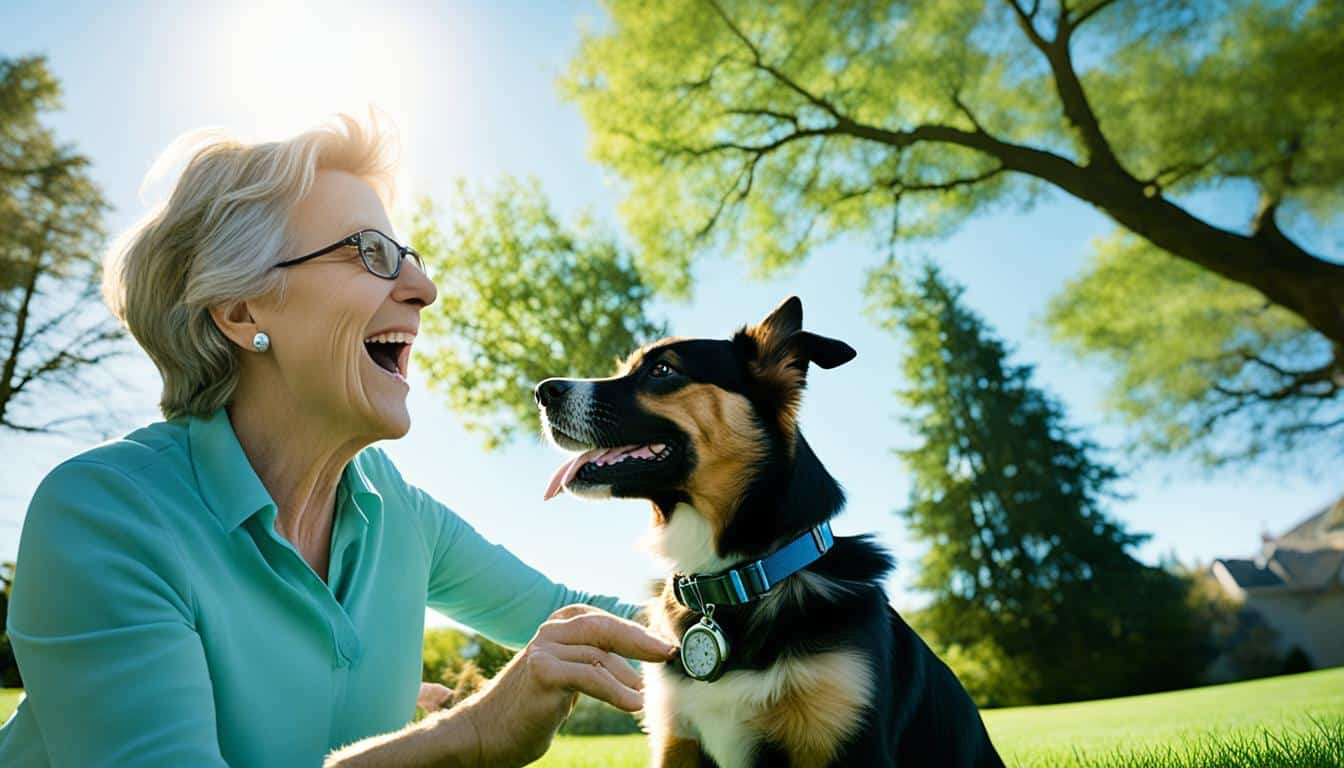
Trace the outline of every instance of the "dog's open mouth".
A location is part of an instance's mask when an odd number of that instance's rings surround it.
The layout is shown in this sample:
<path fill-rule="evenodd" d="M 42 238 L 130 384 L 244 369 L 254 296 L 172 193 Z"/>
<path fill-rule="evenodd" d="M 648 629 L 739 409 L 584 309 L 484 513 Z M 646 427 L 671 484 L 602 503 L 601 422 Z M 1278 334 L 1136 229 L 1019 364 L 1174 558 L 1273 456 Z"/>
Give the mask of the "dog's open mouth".
<path fill-rule="evenodd" d="M 666 443 L 651 443 L 638 445 L 628 445 L 608 448 L 598 447 L 584 451 L 560 466 L 551 478 L 544 496 L 544 501 L 553 498 L 577 479 L 581 482 L 598 484 L 613 481 L 627 475 L 636 474 L 666 460 L 673 452 L 672 446 Z"/>

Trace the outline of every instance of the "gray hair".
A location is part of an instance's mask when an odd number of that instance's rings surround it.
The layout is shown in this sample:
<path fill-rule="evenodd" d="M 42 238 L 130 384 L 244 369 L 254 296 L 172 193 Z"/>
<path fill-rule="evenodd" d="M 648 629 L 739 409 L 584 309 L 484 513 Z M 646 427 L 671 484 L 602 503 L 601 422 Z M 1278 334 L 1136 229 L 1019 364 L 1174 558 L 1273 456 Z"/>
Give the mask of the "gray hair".
<path fill-rule="evenodd" d="M 103 300 L 153 360 L 164 382 L 159 408 L 166 420 L 188 415 L 202 417 L 231 402 L 240 374 L 239 349 L 215 326 L 209 307 L 232 301 L 246 300 L 284 290 L 284 271 L 270 269 L 291 246 L 288 218 L 290 209 L 307 194 L 319 169 L 343 170 L 371 181 L 386 205 L 391 203 L 394 160 L 390 157 L 391 139 L 374 118 L 366 125 L 343 113 L 333 122 L 287 140 L 247 144 L 215 131 L 189 133 L 174 141 L 155 164 L 155 170 L 182 153 L 190 156 L 168 199 L 120 237 L 107 256 L 103 279 Z"/>

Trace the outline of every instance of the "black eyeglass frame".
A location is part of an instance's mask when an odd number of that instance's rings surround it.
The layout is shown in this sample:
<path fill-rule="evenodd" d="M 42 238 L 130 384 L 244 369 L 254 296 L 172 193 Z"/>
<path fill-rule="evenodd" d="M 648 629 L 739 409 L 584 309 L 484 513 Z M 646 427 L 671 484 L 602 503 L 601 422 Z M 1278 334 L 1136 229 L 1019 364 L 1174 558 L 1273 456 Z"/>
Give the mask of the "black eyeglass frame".
<path fill-rule="evenodd" d="M 423 257 L 411 247 L 402 245 L 390 236 L 374 228 L 366 228 L 352 234 L 340 241 L 303 256 L 288 260 L 275 264 L 274 268 L 290 267 L 345 247 L 355 247 L 359 253 L 361 261 L 369 273 L 384 279 L 395 280 L 399 275 L 402 266 L 408 255 L 412 256 L 420 270 L 424 271 Z M 381 236 L 398 249 L 399 255 L 396 267 L 391 275 L 381 274 L 370 265 L 362 246 L 362 235 L 370 232 Z"/>

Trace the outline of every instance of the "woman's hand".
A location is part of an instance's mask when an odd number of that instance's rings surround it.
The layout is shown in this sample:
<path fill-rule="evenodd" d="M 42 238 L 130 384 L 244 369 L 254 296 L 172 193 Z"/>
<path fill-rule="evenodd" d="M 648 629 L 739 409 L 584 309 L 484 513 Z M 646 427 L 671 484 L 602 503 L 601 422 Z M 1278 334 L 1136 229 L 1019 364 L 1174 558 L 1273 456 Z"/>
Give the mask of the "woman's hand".
<path fill-rule="evenodd" d="M 523 765 L 543 755 L 559 726 L 571 711 L 578 691 L 633 713 L 643 708 L 642 679 L 625 658 L 661 663 L 674 657 L 677 649 L 641 626 L 587 605 L 570 605 L 555 612 L 534 637 L 486 687 L 459 707 L 475 728 L 480 744 L 478 764 L 482 766 Z"/>
<path fill-rule="evenodd" d="M 540 757 L 549 746 L 560 724 L 569 714 L 579 691 L 631 712 L 642 709 L 642 680 L 625 658 L 664 663 L 675 656 L 676 648 L 637 624 L 587 605 L 571 605 L 554 612 L 532 639 L 487 686 L 451 709 L 441 710 L 397 732 L 370 737 L 332 753 L 324 764 L 328 768 L 412 768 L 419 766 L 479 768 L 523 765 Z M 436 685 L 427 693 L 432 699 L 443 694 Z M 426 686 L 421 686 L 421 701 L 426 700 Z"/>

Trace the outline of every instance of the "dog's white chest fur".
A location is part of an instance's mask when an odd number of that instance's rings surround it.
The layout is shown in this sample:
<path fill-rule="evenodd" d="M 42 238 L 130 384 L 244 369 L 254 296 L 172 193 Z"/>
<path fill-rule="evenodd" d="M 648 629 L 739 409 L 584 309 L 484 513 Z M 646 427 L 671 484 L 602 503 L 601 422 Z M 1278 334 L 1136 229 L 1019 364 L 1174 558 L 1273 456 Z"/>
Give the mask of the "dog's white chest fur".
<path fill-rule="evenodd" d="M 670 707 L 669 713 L 675 722 L 674 733 L 694 737 L 722 768 L 735 768 L 749 766 L 752 747 L 759 736 L 748 726 L 749 714 L 743 707 L 743 675 L 755 676 L 759 673 L 730 673 L 712 685 L 674 679 L 660 671 L 652 677 L 661 678 L 659 682 L 647 681 L 646 702 L 659 699 L 659 705 Z"/>
<path fill-rule="evenodd" d="M 730 671 L 711 684 L 669 672 L 664 665 L 646 665 L 645 724 L 651 734 L 696 740 L 721 768 L 749 767 L 757 743 L 764 737 L 790 751 L 792 765 L 803 767 L 826 765 L 846 738 L 859 726 L 861 710 L 870 705 L 873 692 L 872 665 L 866 656 L 854 649 L 838 649 L 821 653 L 783 658 L 764 671 Z M 684 504 L 677 507 L 667 524 L 656 529 L 647 545 L 681 574 L 722 570 L 733 563 L 716 552 L 710 523 L 693 508 Z M 768 620 L 779 600 L 798 599 L 800 591 L 815 591 L 824 595 L 839 586 L 800 573 L 763 600 L 761 618 Z M 671 623 L 655 599 L 649 606 L 652 627 L 668 637 L 675 633 Z"/>
<path fill-rule="evenodd" d="M 732 671 L 710 684 L 668 673 L 662 666 L 650 669 L 646 681 L 646 721 L 652 729 L 663 728 L 675 736 L 696 739 L 721 768 L 745 768 L 751 765 L 753 752 L 758 741 L 765 737 L 788 748 L 795 765 L 824 765 L 859 722 L 858 712 L 869 705 L 872 689 L 871 667 L 866 657 L 855 650 L 840 650 L 784 659 L 764 671 Z"/>

